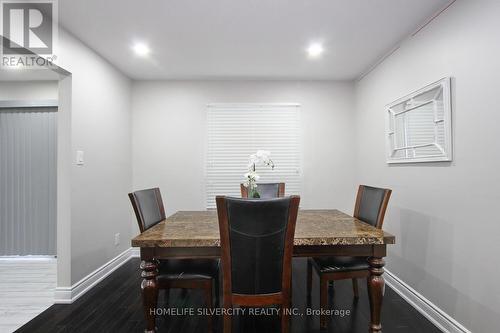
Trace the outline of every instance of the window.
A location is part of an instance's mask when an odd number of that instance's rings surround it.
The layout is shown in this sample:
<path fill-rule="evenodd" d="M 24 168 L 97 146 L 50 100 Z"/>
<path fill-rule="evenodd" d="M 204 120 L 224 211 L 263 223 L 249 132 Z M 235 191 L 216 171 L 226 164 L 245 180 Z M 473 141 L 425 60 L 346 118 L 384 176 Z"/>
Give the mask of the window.
<path fill-rule="evenodd" d="M 286 195 L 299 194 L 301 184 L 300 170 L 299 105 L 295 104 L 214 104 L 208 106 L 208 129 L 206 203 L 207 208 L 215 208 L 215 195 L 240 196 L 240 185 L 244 180 L 243 176 L 247 170 L 249 155 L 254 153 L 258 150 L 266 150 L 271 152 L 271 157 L 275 165 L 274 171 L 266 166 L 257 166 L 257 171 L 261 177 L 259 182 L 286 182 Z"/>
<path fill-rule="evenodd" d="M 387 163 L 431 162 L 440 161 L 452 161 L 451 107 L 450 96 L 450 78 L 445 78 L 388 105 L 387 110 Z"/>

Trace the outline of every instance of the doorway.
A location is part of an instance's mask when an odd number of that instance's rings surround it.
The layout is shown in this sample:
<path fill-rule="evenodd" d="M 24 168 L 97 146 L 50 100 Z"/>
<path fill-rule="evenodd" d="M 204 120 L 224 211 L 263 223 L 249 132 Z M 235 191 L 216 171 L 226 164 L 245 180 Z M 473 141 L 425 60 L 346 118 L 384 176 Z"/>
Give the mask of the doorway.
<path fill-rule="evenodd" d="M 32 104 L 28 106 L 18 102 L 17 105 L 4 105 L 0 110 L 0 256 L 56 256 L 56 251 L 57 155 L 57 105 L 40 105 Z"/>
<path fill-rule="evenodd" d="M 48 81 L 28 79 L 19 72 L 18 80 L 0 80 L 0 300 L 0 332 L 12 332 L 54 304 L 54 292 L 57 281 L 57 195 L 58 97 L 58 81 L 51 77 Z"/>

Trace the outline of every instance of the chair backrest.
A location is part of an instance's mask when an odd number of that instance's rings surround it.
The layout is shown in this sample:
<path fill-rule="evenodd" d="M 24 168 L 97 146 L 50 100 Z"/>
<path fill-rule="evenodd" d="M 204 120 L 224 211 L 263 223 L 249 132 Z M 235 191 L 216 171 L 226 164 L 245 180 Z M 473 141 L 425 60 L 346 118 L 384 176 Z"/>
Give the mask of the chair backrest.
<path fill-rule="evenodd" d="M 233 198 L 219 196 L 216 198 L 221 242 L 221 255 L 223 274 L 224 292 L 247 295 L 259 295 L 282 292 L 289 293 L 291 277 L 291 265 L 294 235 L 300 197 L 294 196 L 283 198 L 258 200 Z"/>
<path fill-rule="evenodd" d="M 364 185 L 359 185 L 354 212 L 353 216 L 377 228 L 382 228 L 386 210 L 392 191 L 391 189 L 377 188 Z"/>
<path fill-rule="evenodd" d="M 140 190 L 128 194 L 134 210 L 141 233 L 165 219 L 165 212 L 159 188 L 152 188 L 150 189 Z"/>
<path fill-rule="evenodd" d="M 284 197 L 285 193 L 285 183 L 257 183 L 257 190 L 260 196 L 260 199 L 268 199 L 273 198 Z M 240 189 L 242 198 L 248 198 L 248 188 L 241 184 L 240 185 Z"/>

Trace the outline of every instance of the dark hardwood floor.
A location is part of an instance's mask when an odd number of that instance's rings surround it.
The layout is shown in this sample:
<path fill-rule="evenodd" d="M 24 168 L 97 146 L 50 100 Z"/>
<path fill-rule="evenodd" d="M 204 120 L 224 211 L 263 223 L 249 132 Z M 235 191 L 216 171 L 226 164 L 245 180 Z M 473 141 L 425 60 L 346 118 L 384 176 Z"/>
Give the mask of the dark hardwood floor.
<path fill-rule="evenodd" d="M 22 327 L 17 332 L 133 332 L 142 332 L 144 328 L 140 289 L 140 280 L 139 259 L 132 259 L 71 305 L 54 305 Z M 332 317 L 329 323 L 328 332 L 342 333 L 353 332 L 367 333 L 369 318 L 369 308 L 365 283 L 360 283 L 360 299 L 356 303 L 353 298 L 350 280 L 335 282 L 334 298 L 330 302 L 332 309 L 351 311 L 350 315 Z M 422 332 L 431 333 L 440 331 L 392 290 L 386 286 L 382 315 L 382 320 L 384 332 Z M 291 332 L 319 332 L 319 316 L 306 316 L 306 261 L 302 258 L 293 261 L 293 305 L 302 315 L 292 316 Z M 206 332 L 206 317 L 202 316 L 159 316 L 157 322 L 158 332 Z M 197 309 L 204 306 L 201 291 L 171 290 L 167 301 L 164 290 L 160 292 L 158 308 L 192 308 Z M 245 315 L 233 319 L 233 332 L 279 332 L 279 320 L 274 316 L 253 316 Z M 319 309 L 319 294 L 317 277 L 315 274 L 312 301 L 313 309 Z M 215 323 L 220 333 L 220 320 Z"/>

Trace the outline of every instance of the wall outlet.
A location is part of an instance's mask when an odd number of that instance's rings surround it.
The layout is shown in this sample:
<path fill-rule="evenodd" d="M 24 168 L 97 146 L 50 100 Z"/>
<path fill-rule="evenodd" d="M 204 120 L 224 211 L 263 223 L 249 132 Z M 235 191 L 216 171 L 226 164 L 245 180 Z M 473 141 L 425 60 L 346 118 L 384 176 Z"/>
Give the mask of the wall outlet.
<path fill-rule="evenodd" d="M 114 239 L 114 245 L 117 246 L 120 244 L 120 233 L 116 233 Z"/>

